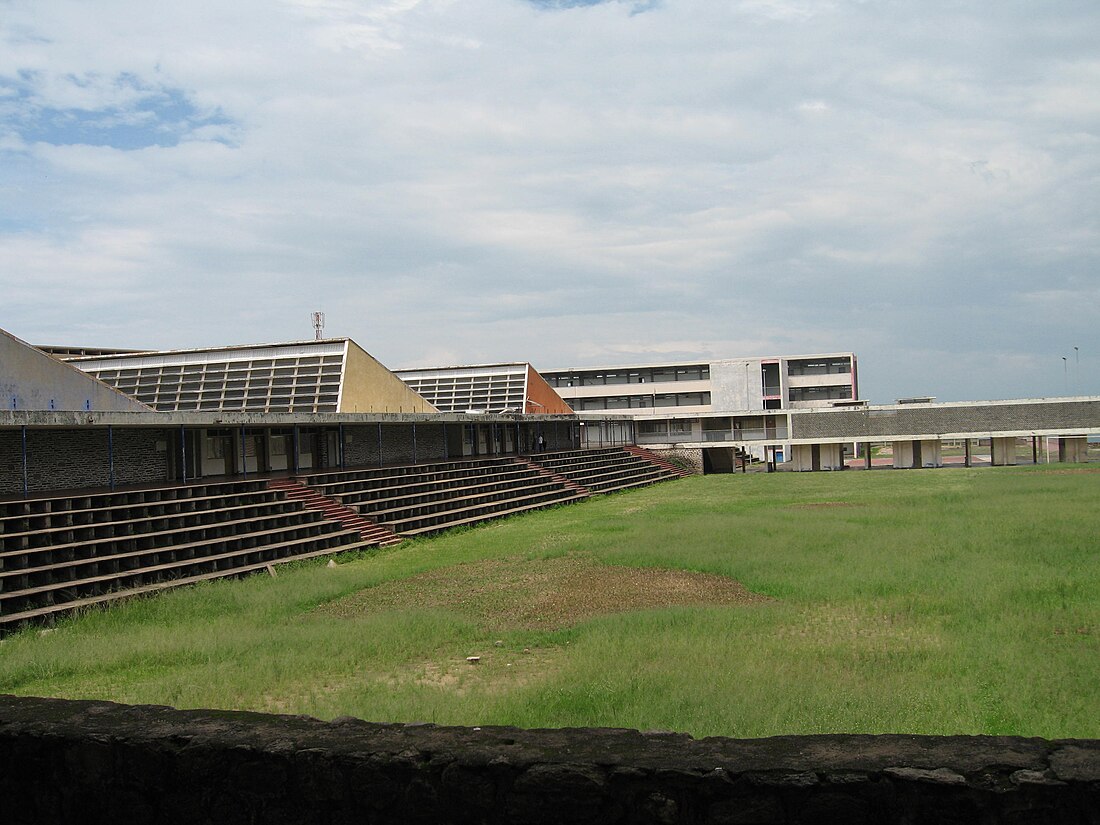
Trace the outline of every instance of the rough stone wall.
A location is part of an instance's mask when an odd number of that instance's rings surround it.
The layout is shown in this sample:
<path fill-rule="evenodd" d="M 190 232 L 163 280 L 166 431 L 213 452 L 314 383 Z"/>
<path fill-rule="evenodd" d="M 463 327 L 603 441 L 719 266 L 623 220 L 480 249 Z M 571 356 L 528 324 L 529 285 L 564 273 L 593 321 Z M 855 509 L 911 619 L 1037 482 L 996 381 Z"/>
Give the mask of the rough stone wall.
<path fill-rule="evenodd" d="M 937 406 L 879 410 L 831 410 L 791 415 L 791 437 L 797 439 L 846 437 L 854 440 L 862 438 L 888 439 L 892 436 L 925 435 L 965 432 L 1011 432 L 1041 430 L 1062 430 L 1071 434 L 1083 426 L 1100 427 L 1100 401 L 1069 401 L 1038 404 L 980 404 L 957 406 Z"/>
<path fill-rule="evenodd" d="M 362 426 L 348 426 L 344 427 L 345 447 L 345 463 L 347 467 L 368 466 L 377 466 L 379 462 L 378 443 L 378 430 L 377 425 L 366 425 Z"/>
<path fill-rule="evenodd" d="M 133 485 L 163 482 L 168 481 L 168 451 L 172 442 L 170 431 L 159 429 L 115 429 L 113 436 L 115 479 L 117 485 Z M 157 442 L 163 442 L 165 450 L 157 451 Z"/>
<path fill-rule="evenodd" d="M 413 436 L 413 426 L 409 424 L 385 424 L 383 428 L 383 464 L 390 465 L 409 464 L 414 463 Z"/>
<path fill-rule="evenodd" d="M 852 825 L 930 823 L 1095 824 L 1100 816 L 1100 740 L 1051 741 L 1010 737 L 818 736 L 739 740 L 609 729 L 523 730 L 503 727 L 443 728 L 430 725 L 373 724 L 345 717 L 328 723 L 306 717 L 116 705 L 110 703 L 0 696 L 0 820 L 11 825 L 108 822 L 114 825 L 137 823 L 434 823 L 558 823 L 696 825 Z"/>
<path fill-rule="evenodd" d="M 108 438 L 106 429 L 89 429 L 79 430 L 42 430 L 28 429 L 27 434 L 28 489 L 35 491 L 90 487 L 107 487 L 109 483 Z"/>
<path fill-rule="evenodd" d="M 645 446 L 655 454 L 675 465 L 689 471 L 700 474 L 704 473 L 703 448 L 684 448 L 680 447 L 668 448 L 662 448 Z"/>
<path fill-rule="evenodd" d="M 37 492 L 87 487 L 109 487 L 111 473 L 107 428 L 89 428 L 78 430 L 27 430 L 27 471 L 29 492 Z M 163 482 L 167 479 L 168 459 L 171 437 L 167 431 L 159 429 L 117 429 L 113 431 L 114 474 L 116 486 Z M 0 431 L 0 495 L 21 494 L 23 490 L 22 439 L 20 430 Z M 166 450 L 158 452 L 156 448 L 157 441 L 166 441 Z"/>
<path fill-rule="evenodd" d="M 418 462 L 440 461 L 444 460 L 446 452 L 444 442 L 444 428 L 442 424 L 416 424 L 416 457 Z"/>
<path fill-rule="evenodd" d="M 0 430 L 0 496 L 9 496 L 21 494 L 23 489 L 23 480 L 21 430 Z"/>

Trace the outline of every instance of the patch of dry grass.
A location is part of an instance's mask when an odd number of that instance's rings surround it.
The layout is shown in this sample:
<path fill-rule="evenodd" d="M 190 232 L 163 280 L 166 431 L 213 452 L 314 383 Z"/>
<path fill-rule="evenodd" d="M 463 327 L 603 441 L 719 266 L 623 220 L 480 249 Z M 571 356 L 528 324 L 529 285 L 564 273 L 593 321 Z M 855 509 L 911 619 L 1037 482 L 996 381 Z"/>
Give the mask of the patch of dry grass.
<path fill-rule="evenodd" d="M 426 607 L 456 611 L 494 630 L 528 629 L 559 630 L 601 615 L 675 606 L 743 605 L 767 601 L 768 597 L 753 593 L 732 579 L 718 575 L 678 570 L 610 566 L 578 554 L 546 559 L 509 558 L 486 560 L 440 568 L 401 580 L 383 583 L 360 591 L 317 609 L 321 612 L 346 618 L 389 610 Z"/>

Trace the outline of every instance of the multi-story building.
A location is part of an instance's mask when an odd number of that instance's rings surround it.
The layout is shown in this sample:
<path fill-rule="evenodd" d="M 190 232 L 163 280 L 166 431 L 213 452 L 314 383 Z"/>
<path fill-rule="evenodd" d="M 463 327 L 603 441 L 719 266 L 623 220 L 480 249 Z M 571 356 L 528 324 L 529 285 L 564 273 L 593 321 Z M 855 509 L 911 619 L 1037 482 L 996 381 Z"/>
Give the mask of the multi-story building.
<path fill-rule="evenodd" d="M 854 352 L 820 354 L 550 370 L 542 372 L 547 381 L 578 414 L 621 415 L 634 419 L 638 444 L 699 451 L 704 466 L 728 467 L 737 448 L 764 458 L 768 448 L 779 461 L 791 454 L 785 443 L 789 429 L 788 410 L 859 404 L 856 361 Z"/>

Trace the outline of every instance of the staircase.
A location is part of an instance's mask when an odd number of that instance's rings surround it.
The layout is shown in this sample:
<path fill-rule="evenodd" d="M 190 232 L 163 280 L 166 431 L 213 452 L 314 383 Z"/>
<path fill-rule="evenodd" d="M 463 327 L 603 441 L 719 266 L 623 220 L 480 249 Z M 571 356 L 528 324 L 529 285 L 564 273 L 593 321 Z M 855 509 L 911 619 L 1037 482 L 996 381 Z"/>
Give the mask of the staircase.
<path fill-rule="evenodd" d="M 587 496 L 591 494 L 588 488 L 576 483 L 568 478 L 558 474 L 522 456 L 516 456 L 516 460 L 526 465 L 546 478 L 552 479 L 563 485 L 568 489 L 572 490 L 579 494 Z"/>
<path fill-rule="evenodd" d="M 660 457 L 657 453 L 635 445 L 629 445 L 624 448 L 629 452 L 660 466 L 665 469 L 676 474 L 679 477 L 690 477 L 692 473 Z"/>
<path fill-rule="evenodd" d="M 271 479 L 267 483 L 268 488 L 281 492 L 289 499 L 300 502 L 307 509 L 320 512 L 325 519 L 337 522 L 347 529 L 353 529 L 359 532 L 363 540 L 379 546 L 391 546 L 399 543 L 403 540 L 392 531 L 365 518 L 353 510 L 330 498 L 324 496 L 294 479 Z"/>

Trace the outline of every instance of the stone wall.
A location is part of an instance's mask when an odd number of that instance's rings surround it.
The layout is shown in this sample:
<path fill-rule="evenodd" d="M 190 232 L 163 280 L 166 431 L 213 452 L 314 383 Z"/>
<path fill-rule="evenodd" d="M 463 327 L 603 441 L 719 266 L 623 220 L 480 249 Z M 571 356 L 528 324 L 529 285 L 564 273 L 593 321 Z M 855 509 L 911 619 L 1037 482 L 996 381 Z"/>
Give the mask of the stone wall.
<path fill-rule="evenodd" d="M 386 465 L 410 464 L 444 460 L 446 453 L 444 442 L 444 428 L 443 424 L 423 423 L 415 425 L 415 463 L 414 459 L 414 429 L 412 424 L 382 424 L 382 462 Z M 346 467 L 379 466 L 379 425 L 350 426 L 344 427 Z M 459 424 L 450 424 L 451 428 L 460 428 Z"/>
<path fill-rule="evenodd" d="M 647 448 L 663 459 L 683 469 L 700 474 L 704 473 L 703 448 L 669 447 L 671 448 Z"/>
<path fill-rule="evenodd" d="M 523 730 L 503 727 L 445 728 L 428 725 L 374 724 L 344 717 L 328 723 L 306 717 L 116 705 L 110 703 L 0 696 L 0 821 L 13 825 L 68 823 L 317 823 L 600 823 L 807 825 L 901 823 L 1093 823 L 1100 821 L 1100 740 L 1049 741 L 1008 737 L 819 736 L 739 740 L 609 729 Z"/>
<path fill-rule="evenodd" d="M 108 446 L 108 430 L 103 427 L 67 430 L 28 428 L 27 433 L 27 477 L 29 491 L 36 492 L 77 488 L 107 488 L 111 480 L 111 456 Z M 113 433 L 114 478 L 116 486 L 163 482 L 167 480 L 170 433 L 161 429 L 128 429 L 114 428 Z M 0 431 L 0 495 L 17 495 L 23 492 L 22 433 L 17 429 Z M 166 448 L 158 451 L 158 441 Z"/>

